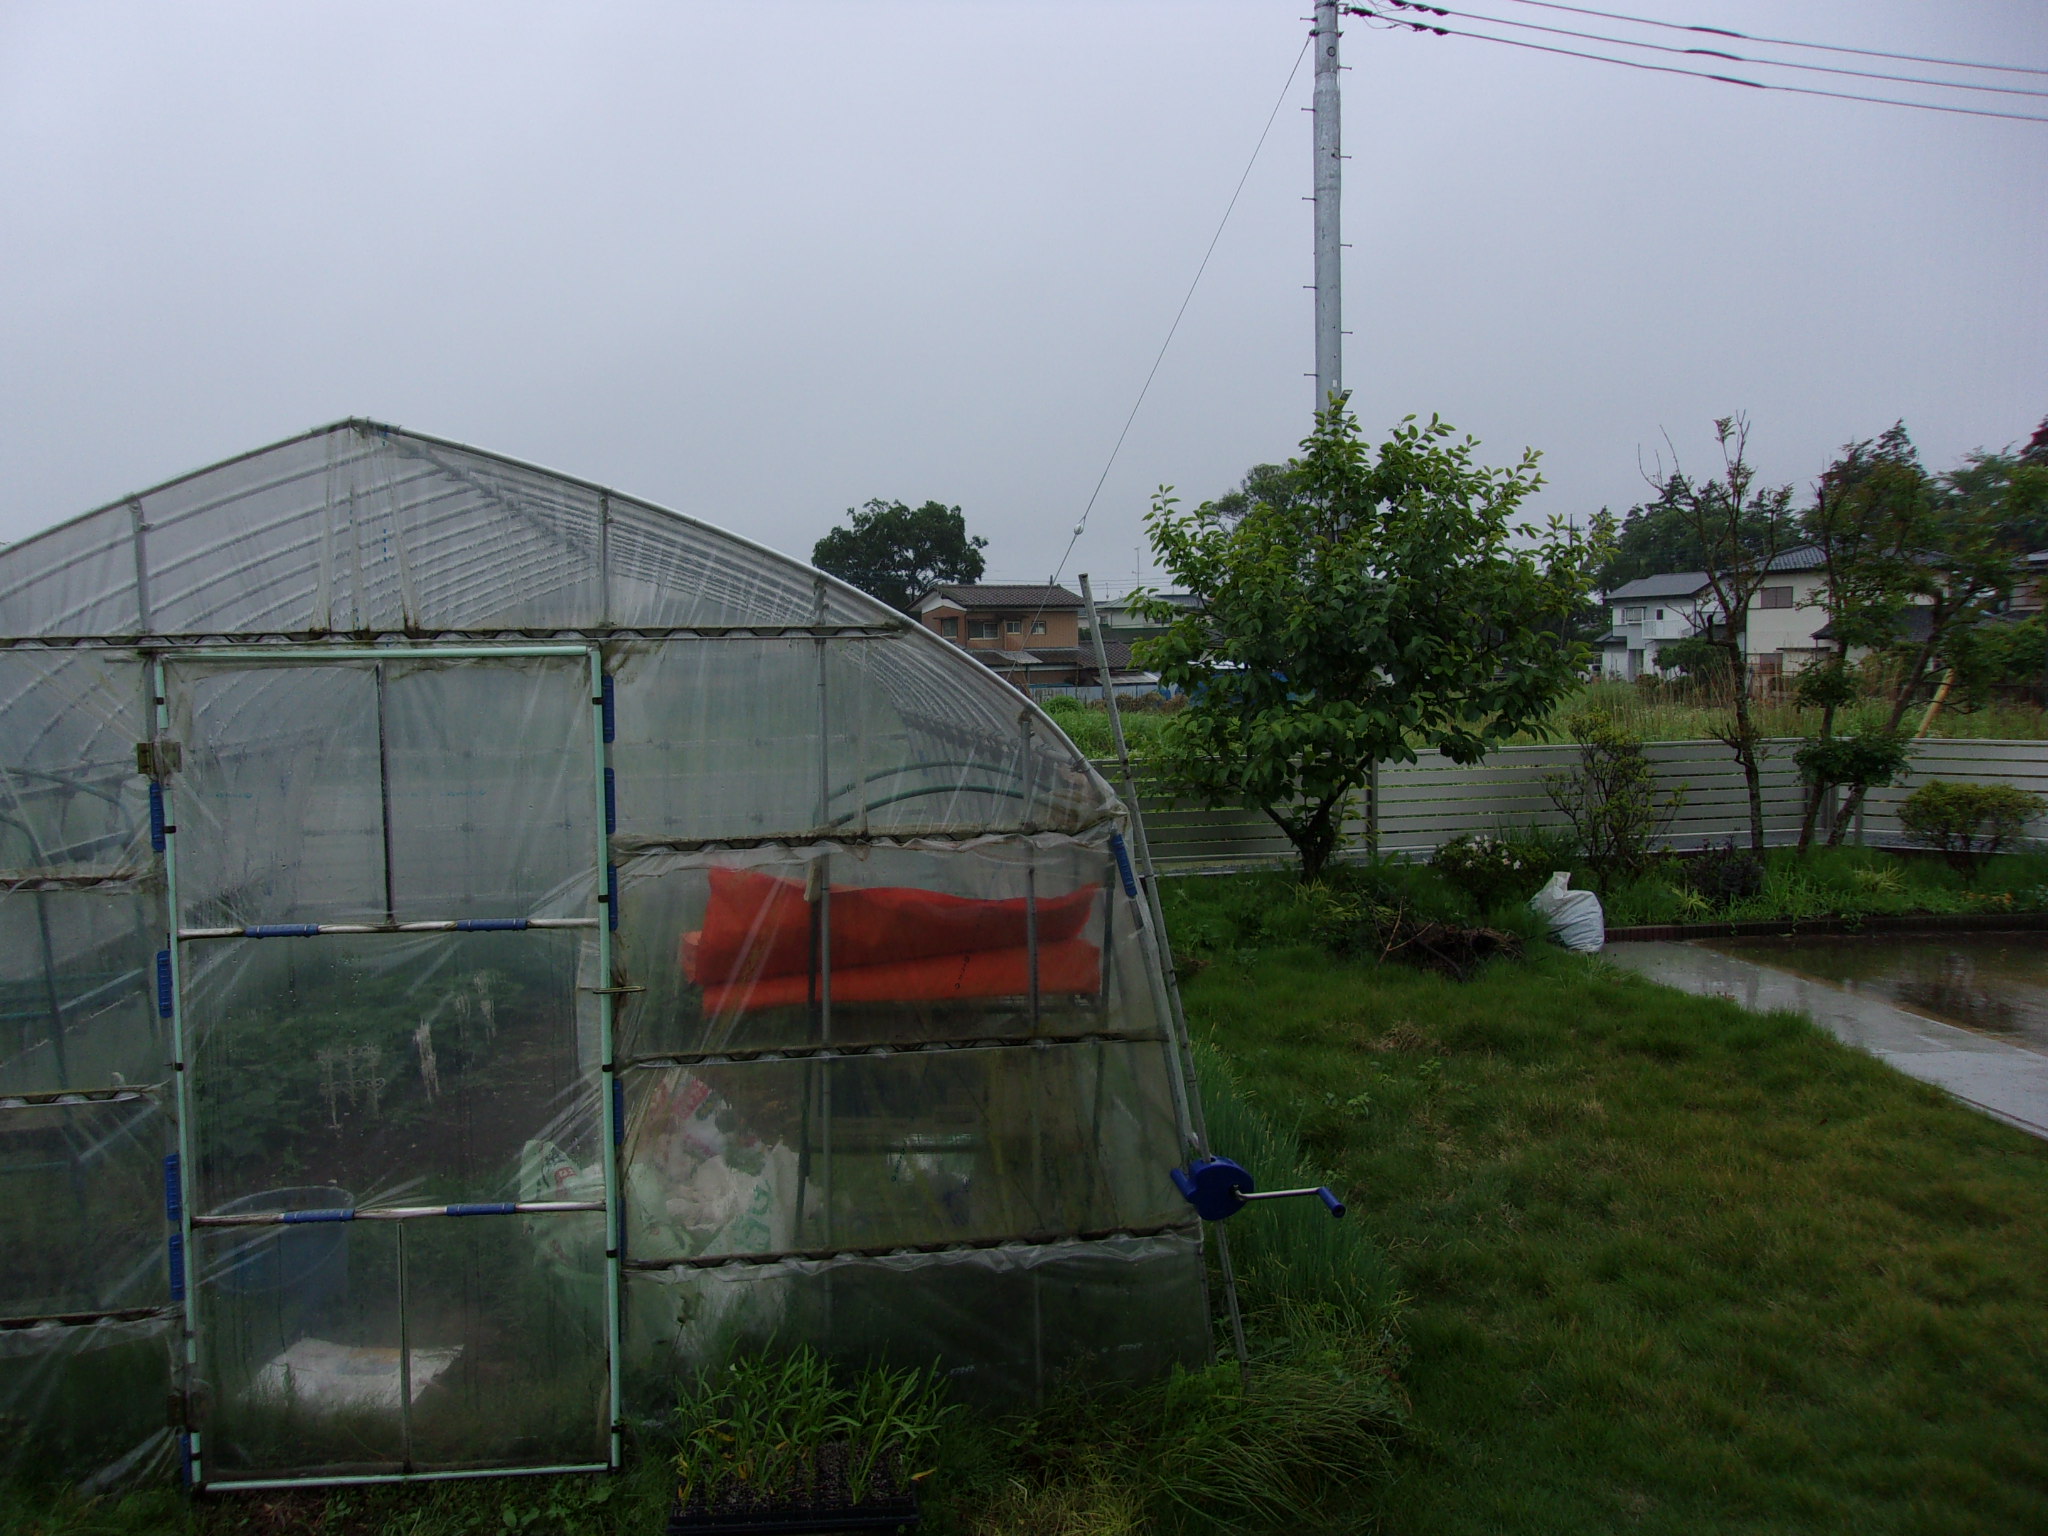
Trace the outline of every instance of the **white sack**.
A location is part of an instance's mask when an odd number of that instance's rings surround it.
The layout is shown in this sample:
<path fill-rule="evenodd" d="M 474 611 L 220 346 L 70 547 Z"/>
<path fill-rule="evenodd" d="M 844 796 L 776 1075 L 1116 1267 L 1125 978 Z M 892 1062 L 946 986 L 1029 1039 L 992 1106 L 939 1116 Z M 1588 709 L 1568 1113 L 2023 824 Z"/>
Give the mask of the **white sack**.
<path fill-rule="evenodd" d="M 1548 920 L 1554 936 L 1566 949 L 1588 953 L 1600 950 L 1604 942 L 1604 911 L 1595 892 L 1569 890 L 1569 871 L 1554 872 L 1544 886 L 1530 901 L 1529 905 Z"/>

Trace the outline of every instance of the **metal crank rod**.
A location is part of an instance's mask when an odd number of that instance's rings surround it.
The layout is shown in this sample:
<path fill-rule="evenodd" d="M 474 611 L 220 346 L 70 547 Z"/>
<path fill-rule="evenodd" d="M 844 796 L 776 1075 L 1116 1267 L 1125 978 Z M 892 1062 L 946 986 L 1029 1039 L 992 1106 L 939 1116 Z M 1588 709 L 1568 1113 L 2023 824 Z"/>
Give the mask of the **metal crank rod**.
<path fill-rule="evenodd" d="M 1258 1192 L 1252 1175 L 1241 1165 L 1227 1158 L 1213 1156 L 1197 1160 L 1185 1168 L 1175 1167 L 1168 1171 L 1177 1189 L 1204 1221 L 1226 1220 L 1251 1202 L 1313 1196 L 1320 1199 L 1333 1218 L 1344 1216 L 1346 1204 L 1326 1186 Z"/>

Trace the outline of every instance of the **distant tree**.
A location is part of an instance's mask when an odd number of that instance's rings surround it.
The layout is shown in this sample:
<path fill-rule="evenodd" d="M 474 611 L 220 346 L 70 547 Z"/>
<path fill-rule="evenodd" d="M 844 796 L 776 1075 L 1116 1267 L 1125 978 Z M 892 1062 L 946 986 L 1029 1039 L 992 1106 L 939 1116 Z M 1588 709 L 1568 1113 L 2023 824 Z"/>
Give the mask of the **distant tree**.
<path fill-rule="evenodd" d="M 1518 507 L 1540 485 L 1532 453 L 1511 470 L 1480 467 L 1445 423 L 1404 421 L 1376 453 L 1360 440 L 1356 422 L 1340 404 L 1324 411 L 1276 500 L 1252 498 L 1235 517 L 1210 502 L 1188 514 L 1163 490 L 1147 519 L 1154 556 L 1177 584 L 1202 600 L 1199 613 L 1140 596 L 1136 606 L 1166 633 L 1137 644 L 1137 660 L 1186 693 L 1188 702 L 1164 727 L 1153 759 L 1175 791 L 1210 805 L 1238 802 L 1264 812 L 1294 844 L 1305 880 L 1318 876 L 1339 844 L 1346 804 L 1378 761 L 1413 761 L 1423 748 L 1467 764 L 1543 717 L 1578 679 L 1588 648 L 1563 638 L 1563 628 L 1586 594 L 1601 551 L 1587 538 L 1553 521 L 1532 544 L 1514 524 Z"/>
<path fill-rule="evenodd" d="M 833 529 L 813 546 L 813 565 L 844 580 L 906 614 L 918 597 L 935 582 L 978 582 L 985 571 L 986 538 L 968 536 L 961 508 L 930 500 L 915 509 L 900 501 L 888 502 L 877 498 L 848 511 L 849 525 Z"/>
<path fill-rule="evenodd" d="M 1716 420 L 1714 435 L 1723 460 L 1719 475 L 1695 480 L 1676 465 L 1661 480 L 1661 503 L 1679 514 L 1700 551 L 1715 614 L 1700 637 L 1722 652 L 1721 671 L 1728 681 L 1729 720 L 1716 734 L 1733 754 L 1743 774 L 1748 803 L 1751 851 L 1760 856 L 1764 850 L 1761 767 L 1764 754 L 1763 739 L 1752 710 L 1754 683 L 1743 650 L 1743 626 L 1753 601 L 1766 583 L 1770 562 L 1798 541 L 1799 528 L 1791 509 L 1792 487 L 1759 488 L 1746 460 L 1747 418 L 1737 415 Z"/>
<path fill-rule="evenodd" d="M 1613 553 L 1597 579 L 1603 592 L 1648 575 L 1706 569 L 1711 551 L 1701 542 L 1696 524 L 1680 502 L 1671 496 L 1671 485 L 1653 480 L 1659 491 L 1658 499 L 1629 508 L 1619 521 L 1613 540 Z M 1773 534 L 1765 523 L 1752 516 L 1738 532 L 1741 545 L 1754 548 Z"/>
<path fill-rule="evenodd" d="M 1239 486 L 1209 503 L 1222 521 L 1234 522 L 1246 515 L 1255 504 L 1285 509 L 1292 507 L 1302 494 L 1300 462 L 1291 459 L 1285 466 L 1266 463 L 1255 465 L 1247 472 Z"/>

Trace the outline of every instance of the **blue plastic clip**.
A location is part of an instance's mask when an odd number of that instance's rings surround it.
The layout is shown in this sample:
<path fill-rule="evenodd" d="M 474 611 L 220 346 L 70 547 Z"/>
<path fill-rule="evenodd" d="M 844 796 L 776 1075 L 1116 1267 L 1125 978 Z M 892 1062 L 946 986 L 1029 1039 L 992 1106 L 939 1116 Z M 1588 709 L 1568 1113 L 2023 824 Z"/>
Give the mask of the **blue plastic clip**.
<path fill-rule="evenodd" d="M 606 744 L 613 744 L 616 734 L 615 695 L 615 683 L 611 674 L 602 674 L 600 695 L 601 701 L 602 741 Z"/>
<path fill-rule="evenodd" d="M 300 1224 L 353 1221 L 356 1215 L 355 1208 L 324 1208 L 282 1212 L 278 1218 L 281 1224 Z"/>
<path fill-rule="evenodd" d="M 613 1139 L 615 1147 L 623 1145 L 625 1127 L 625 1114 L 623 1082 L 614 1075 L 611 1085 L 613 1116 Z"/>
<path fill-rule="evenodd" d="M 608 766 L 603 769 L 603 793 L 605 832 L 607 836 L 615 834 L 617 829 L 617 808 L 616 777 L 613 769 Z"/>
<path fill-rule="evenodd" d="M 172 1233 L 167 1242 L 170 1300 L 184 1301 L 186 1293 L 183 1260 L 183 1239 L 180 1233 Z"/>
<path fill-rule="evenodd" d="M 608 864 L 606 870 L 606 892 L 608 912 L 607 918 L 609 930 L 617 931 L 619 924 L 619 888 L 617 865 Z"/>
<path fill-rule="evenodd" d="M 318 936 L 319 924 L 291 924 L 251 925 L 243 929 L 245 937 L 261 939 Z"/>
<path fill-rule="evenodd" d="M 188 1489 L 192 1488 L 194 1479 L 192 1445 L 192 1439 L 189 1431 L 181 1431 L 178 1436 L 180 1461 L 180 1473 L 182 1485 Z"/>
<path fill-rule="evenodd" d="M 165 806 L 162 784 L 153 778 L 148 784 L 148 795 L 151 845 L 153 850 L 160 853 L 167 847 Z"/>
<path fill-rule="evenodd" d="M 166 1219 L 175 1224 L 181 1220 L 182 1208 L 179 1154 L 171 1153 L 162 1158 Z"/>
<path fill-rule="evenodd" d="M 523 931 L 529 926 L 529 920 L 524 918 L 486 918 L 458 920 L 455 926 L 457 932 Z"/>
<path fill-rule="evenodd" d="M 171 1017 L 173 1010 L 173 990 L 171 956 L 169 950 L 159 950 L 156 957 L 156 979 L 157 1001 L 159 1016 L 167 1019 Z"/>
<path fill-rule="evenodd" d="M 1127 897 L 1135 899 L 1139 894 L 1127 848 L 1120 833 L 1111 832 L 1110 843 Z"/>
<path fill-rule="evenodd" d="M 477 1203 L 449 1205 L 445 1209 L 445 1214 L 450 1217 L 482 1216 L 515 1214 L 517 1207 L 513 1202 L 500 1202 L 496 1203 Z"/>

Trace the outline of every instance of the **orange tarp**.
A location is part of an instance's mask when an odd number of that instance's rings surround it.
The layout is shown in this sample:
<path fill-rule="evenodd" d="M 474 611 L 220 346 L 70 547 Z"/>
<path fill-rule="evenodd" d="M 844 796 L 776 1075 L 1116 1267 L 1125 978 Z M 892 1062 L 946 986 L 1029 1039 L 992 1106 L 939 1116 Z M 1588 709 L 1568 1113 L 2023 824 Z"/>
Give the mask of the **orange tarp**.
<path fill-rule="evenodd" d="M 1026 994 L 1030 989 L 1028 936 L 1029 906 L 1025 898 L 979 900 L 910 887 L 832 888 L 829 901 L 832 996 L 841 1001 L 937 1000 Z M 812 909 L 799 882 L 751 871 L 716 868 L 710 871 L 711 892 L 702 929 L 682 935 L 680 961 L 686 976 L 705 989 L 705 1006 L 715 1011 L 805 1003 L 810 992 Z M 1080 937 L 1101 887 L 1088 884 L 1066 895 L 1040 900 L 1036 912 L 1041 992 L 1088 992 L 1100 988 L 1100 949 Z"/>

